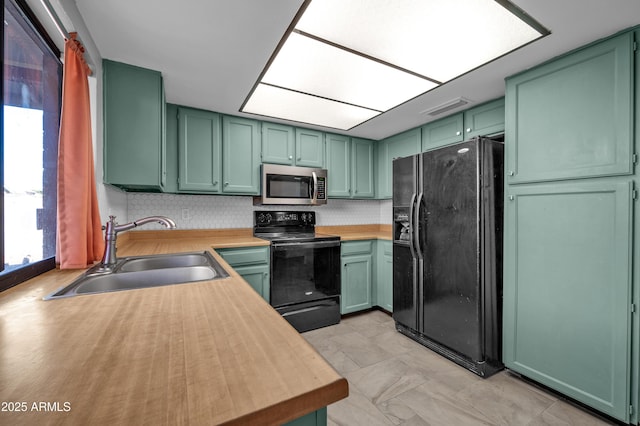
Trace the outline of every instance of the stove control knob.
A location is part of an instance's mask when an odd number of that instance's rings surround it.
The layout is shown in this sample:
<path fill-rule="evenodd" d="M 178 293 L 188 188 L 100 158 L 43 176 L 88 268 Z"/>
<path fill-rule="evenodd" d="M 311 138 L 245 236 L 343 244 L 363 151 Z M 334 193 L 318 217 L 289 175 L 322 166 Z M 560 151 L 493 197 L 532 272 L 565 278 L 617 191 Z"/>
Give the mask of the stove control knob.
<path fill-rule="evenodd" d="M 265 217 L 264 213 L 260 213 L 258 216 L 258 223 L 263 223 L 265 221 Z"/>
<path fill-rule="evenodd" d="M 268 213 L 264 216 L 266 216 L 266 223 L 270 223 L 272 220 L 272 215 Z"/>

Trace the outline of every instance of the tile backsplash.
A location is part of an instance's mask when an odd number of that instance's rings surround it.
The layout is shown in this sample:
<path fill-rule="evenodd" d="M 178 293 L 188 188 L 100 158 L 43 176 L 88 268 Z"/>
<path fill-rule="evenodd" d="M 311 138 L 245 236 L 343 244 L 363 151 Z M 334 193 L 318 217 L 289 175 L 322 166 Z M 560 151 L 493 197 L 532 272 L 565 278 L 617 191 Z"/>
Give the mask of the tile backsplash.
<path fill-rule="evenodd" d="M 339 225 L 382 224 L 391 224 L 392 204 L 391 200 L 347 200 L 331 199 L 325 206 L 311 207 L 281 206 L 254 206 L 252 196 L 225 196 L 137 193 L 127 193 L 127 215 L 129 221 L 152 215 L 163 215 L 174 219 L 179 229 L 253 228 L 253 210 L 316 210 L 317 226 Z M 161 225 L 146 225 L 144 229 L 161 229 Z"/>

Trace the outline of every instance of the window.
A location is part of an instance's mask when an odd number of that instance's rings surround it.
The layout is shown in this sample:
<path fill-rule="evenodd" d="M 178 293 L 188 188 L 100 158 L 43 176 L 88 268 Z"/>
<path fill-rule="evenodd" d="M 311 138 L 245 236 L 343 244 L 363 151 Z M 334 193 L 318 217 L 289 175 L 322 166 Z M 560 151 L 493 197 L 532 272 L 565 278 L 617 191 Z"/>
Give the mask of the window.
<path fill-rule="evenodd" d="M 2 52 L 3 78 L 1 87 L 3 103 L 1 112 L 2 134 L 0 141 L 0 181 L 3 187 L 3 194 L 0 198 L 0 291 L 55 267 L 56 219 L 57 151 L 61 101 L 62 66 L 59 52 L 23 0 L 4 0 L 4 18 Z"/>

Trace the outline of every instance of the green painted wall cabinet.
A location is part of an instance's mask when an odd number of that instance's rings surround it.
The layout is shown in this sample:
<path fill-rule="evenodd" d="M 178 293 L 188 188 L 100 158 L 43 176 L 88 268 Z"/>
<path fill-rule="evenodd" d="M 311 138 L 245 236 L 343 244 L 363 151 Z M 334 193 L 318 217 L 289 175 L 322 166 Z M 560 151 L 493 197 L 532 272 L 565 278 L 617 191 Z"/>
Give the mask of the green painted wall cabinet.
<path fill-rule="evenodd" d="M 329 179 L 328 186 L 328 195 L 332 198 L 358 198 L 362 199 L 375 198 L 375 186 L 374 174 L 376 145 L 374 141 L 333 134 L 325 134 L 327 157 L 326 164 Z"/>
<path fill-rule="evenodd" d="M 103 60 L 104 154 L 104 182 L 117 186 L 126 190 L 159 192 L 163 190 L 166 177 L 165 126 L 165 106 L 163 82 L 160 72 L 108 60 Z"/>
<path fill-rule="evenodd" d="M 640 114 L 634 108 L 634 86 L 639 84 L 635 32 L 625 32 L 578 50 L 507 79 L 506 94 L 504 294 L 503 361 L 508 368 L 565 394 L 623 422 L 637 423 L 640 356 L 638 348 L 638 275 L 640 259 L 638 255 L 637 203 L 638 173 L 634 168 Z M 636 106 L 640 99 L 636 91 Z"/>

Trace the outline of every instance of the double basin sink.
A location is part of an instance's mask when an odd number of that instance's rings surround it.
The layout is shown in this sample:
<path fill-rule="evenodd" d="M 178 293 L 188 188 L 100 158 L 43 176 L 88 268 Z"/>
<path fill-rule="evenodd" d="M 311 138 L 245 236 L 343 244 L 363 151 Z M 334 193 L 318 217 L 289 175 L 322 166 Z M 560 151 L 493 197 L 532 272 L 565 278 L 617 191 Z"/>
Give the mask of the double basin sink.
<path fill-rule="evenodd" d="M 212 280 L 228 277 L 228 274 L 208 251 L 201 252 L 129 257 L 119 259 L 113 268 L 105 272 L 101 264 L 93 267 L 69 285 L 54 292 L 44 298 L 46 300 L 69 297 L 80 295 L 154 287 L 175 284 Z"/>

